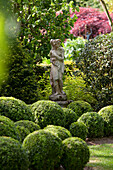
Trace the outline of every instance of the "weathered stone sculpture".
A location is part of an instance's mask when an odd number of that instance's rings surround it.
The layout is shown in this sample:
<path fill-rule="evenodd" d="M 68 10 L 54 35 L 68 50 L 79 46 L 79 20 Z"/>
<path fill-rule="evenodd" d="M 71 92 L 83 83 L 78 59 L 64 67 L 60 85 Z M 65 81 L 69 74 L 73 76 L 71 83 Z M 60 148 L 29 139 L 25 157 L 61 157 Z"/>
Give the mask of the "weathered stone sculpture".
<path fill-rule="evenodd" d="M 50 83 L 52 87 L 52 94 L 49 98 L 51 99 L 49 100 L 58 101 L 63 101 L 67 100 L 67 98 L 65 92 L 63 92 L 63 81 L 62 79 L 64 71 L 64 48 L 60 46 L 61 42 L 59 39 L 51 39 L 50 43 L 51 43 L 52 48 L 50 52 L 50 60 L 52 64 L 51 66 L 50 79 Z"/>

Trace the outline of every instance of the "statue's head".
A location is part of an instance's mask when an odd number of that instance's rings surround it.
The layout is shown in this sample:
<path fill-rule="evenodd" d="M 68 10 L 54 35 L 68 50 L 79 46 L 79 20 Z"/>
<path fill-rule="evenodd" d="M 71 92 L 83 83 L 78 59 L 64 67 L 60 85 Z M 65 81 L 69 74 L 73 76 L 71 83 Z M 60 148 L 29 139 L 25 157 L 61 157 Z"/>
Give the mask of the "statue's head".
<path fill-rule="evenodd" d="M 50 43 L 52 46 L 53 47 L 59 47 L 61 43 L 61 40 L 59 39 L 52 39 L 51 38 Z"/>

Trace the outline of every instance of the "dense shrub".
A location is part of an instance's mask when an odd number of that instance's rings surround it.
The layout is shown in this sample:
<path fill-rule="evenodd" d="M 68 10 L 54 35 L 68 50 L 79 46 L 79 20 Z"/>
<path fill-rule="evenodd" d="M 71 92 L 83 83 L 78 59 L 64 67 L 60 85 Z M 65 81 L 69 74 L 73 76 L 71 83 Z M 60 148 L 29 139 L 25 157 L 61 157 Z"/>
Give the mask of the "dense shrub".
<path fill-rule="evenodd" d="M 70 125 L 69 130 L 71 133 L 73 137 L 78 137 L 84 140 L 86 140 L 87 135 L 88 131 L 88 129 L 86 125 L 82 122 L 74 122 Z"/>
<path fill-rule="evenodd" d="M 6 55 L 6 59 L 4 59 L 4 62 L 7 67 L 8 71 L 4 74 L 3 74 L 1 82 L 2 82 L 2 85 L 0 87 L 0 96 L 11 96 L 19 99 L 29 104 L 30 103 L 36 102 L 39 98 L 38 93 L 37 87 L 38 89 L 37 80 L 37 76 L 35 72 L 35 66 L 33 63 L 33 59 L 23 50 L 21 44 L 16 40 L 13 41 L 9 40 L 8 45 L 9 49 L 8 54 L 4 54 Z"/>
<path fill-rule="evenodd" d="M 3 170 L 28 170 L 29 164 L 28 155 L 26 151 L 18 141 L 12 138 L 8 137 L 0 137 L 0 169 Z"/>
<path fill-rule="evenodd" d="M 90 153 L 89 154 L 89 149 L 86 143 L 81 139 L 77 137 L 72 137 L 65 139 L 63 142 L 63 155 L 61 161 L 62 166 L 66 169 L 69 170 L 82 170 L 87 162 L 89 161 Z"/>
<path fill-rule="evenodd" d="M 105 136 L 108 136 L 113 135 L 113 105 L 108 105 L 110 106 L 103 107 L 103 108 L 99 110 L 98 114 L 101 115 L 104 120 L 104 130 Z"/>
<path fill-rule="evenodd" d="M 46 127 L 48 125 L 58 125 L 62 126 L 63 122 L 64 115 L 63 114 L 63 109 L 55 102 L 47 100 L 43 101 L 45 100 L 41 100 L 39 101 L 38 101 L 34 103 L 31 105 L 31 109 L 33 113 L 35 118 L 35 122 L 42 128 Z"/>
<path fill-rule="evenodd" d="M 23 147 L 28 150 L 29 157 L 30 163 L 30 169 L 32 170 L 36 169 L 41 170 L 47 170 L 54 169 L 54 167 L 60 160 L 62 153 L 62 140 L 56 135 L 52 132 L 45 130 L 37 130 L 39 131 L 35 131 L 27 136 L 24 140 L 23 143 Z"/>
<path fill-rule="evenodd" d="M 75 101 L 69 104 L 68 107 L 68 108 L 73 110 L 77 115 L 79 117 L 84 113 L 92 111 L 93 109 L 89 103 L 81 100 L 77 100 L 79 101 Z"/>
<path fill-rule="evenodd" d="M 60 126 L 49 125 L 43 129 L 50 131 L 50 132 L 54 132 L 57 136 L 58 134 L 59 139 L 60 137 L 62 141 L 63 140 L 67 138 L 72 136 L 70 132 L 65 128 Z"/>
<path fill-rule="evenodd" d="M 34 122 L 27 120 L 22 120 L 18 121 L 14 123 L 16 127 L 17 126 L 23 127 L 27 129 L 32 133 L 32 132 L 40 129 L 40 126 L 39 125 L 34 123 Z"/>
<path fill-rule="evenodd" d="M 18 99 L 11 97 L 0 97 L 0 115 L 3 115 L 8 117 L 12 120 L 14 121 L 23 120 L 34 120 L 34 117 L 30 109 L 25 102 L 22 101 Z"/>
<path fill-rule="evenodd" d="M 87 137 L 92 138 L 99 137 L 103 137 L 104 133 L 104 121 L 103 119 L 98 113 L 94 112 L 88 112 L 86 113 L 85 113 L 76 121 L 81 122 L 82 122 L 87 126 L 88 130 L 88 132 Z"/>
<path fill-rule="evenodd" d="M 78 117 L 76 113 L 72 110 L 67 108 L 63 108 L 64 114 L 64 122 L 63 120 L 64 124 L 63 126 L 67 129 L 69 129 L 70 124 L 77 121 Z"/>
<path fill-rule="evenodd" d="M 29 133 L 30 135 L 30 131 L 26 128 L 22 126 L 17 126 L 14 128 L 16 128 L 18 135 L 19 141 L 22 143 L 25 138 Z"/>
<path fill-rule="evenodd" d="M 84 74 L 82 74 L 83 76 L 83 78 L 87 86 L 90 87 L 89 90 L 93 94 L 97 101 L 98 101 L 96 106 L 95 107 L 97 111 L 101 108 L 107 105 L 111 105 L 113 102 L 113 90 L 112 86 L 113 78 L 113 71 L 112 73 L 113 67 L 113 63 L 112 65 L 113 57 L 113 33 L 109 33 L 111 34 L 101 35 L 95 38 L 91 41 L 85 46 L 84 50 L 82 50 L 80 55 L 76 63 L 78 67 Z"/>
<path fill-rule="evenodd" d="M 91 8 L 87 7 L 89 8 L 80 7 L 80 11 L 78 12 L 76 11 L 71 14 L 71 16 L 72 18 L 74 14 L 76 14 L 78 18 L 76 22 L 75 21 L 74 26 L 71 30 L 71 32 L 75 37 L 82 36 L 85 38 L 87 38 L 87 31 L 89 35 L 91 33 L 90 39 L 91 38 L 93 38 L 100 34 L 104 34 L 109 33 L 111 32 L 111 28 L 109 24 L 108 19 L 105 13 L 106 12 L 100 12 L 99 9 L 97 9 L 93 7 L 94 8 Z M 110 14 L 110 15 L 113 21 L 113 13 Z"/>
<path fill-rule="evenodd" d="M 18 133 L 16 129 L 13 121 L 8 118 L 4 116 L 0 116 L 0 136 L 6 136 L 11 137 L 17 139 L 19 139 L 18 136 L 19 138 Z"/>

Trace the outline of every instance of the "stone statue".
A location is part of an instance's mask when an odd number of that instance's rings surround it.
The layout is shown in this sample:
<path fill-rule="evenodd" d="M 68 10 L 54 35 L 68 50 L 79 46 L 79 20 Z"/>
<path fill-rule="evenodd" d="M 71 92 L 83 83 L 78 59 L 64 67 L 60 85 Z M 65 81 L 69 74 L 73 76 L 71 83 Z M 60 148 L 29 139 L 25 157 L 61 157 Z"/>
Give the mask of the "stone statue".
<path fill-rule="evenodd" d="M 66 96 L 65 92 L 63 92 L 63 79 L 62 81 L 64 70 L 64 49 L 65 48 L 61 47 L 61 41 L 58 39 L 51 39 L 50 43 L 51 43 L 52 48 L 50 52 L 50 62 L 52 63 L 51 67 L 50 78 L 50 83 L 52 87 L 52 95 L 50 97 L 51 100 L 65 100 L 67 99 Z"/>

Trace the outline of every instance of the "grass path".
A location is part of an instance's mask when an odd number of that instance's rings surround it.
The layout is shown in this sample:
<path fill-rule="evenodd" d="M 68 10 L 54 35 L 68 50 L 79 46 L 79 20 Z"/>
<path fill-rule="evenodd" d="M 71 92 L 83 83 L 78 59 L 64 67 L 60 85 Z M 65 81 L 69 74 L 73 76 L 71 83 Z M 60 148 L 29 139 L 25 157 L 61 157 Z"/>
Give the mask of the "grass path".
<path fill-rule="evenodd" d="M 93 167 L 94 170 L 113 170 L 113 144 L 101 144 L 99 145 L 89 145 L 90 151 L 90 159 L 89 163 L 85 166 L 92 167 Z"/>

